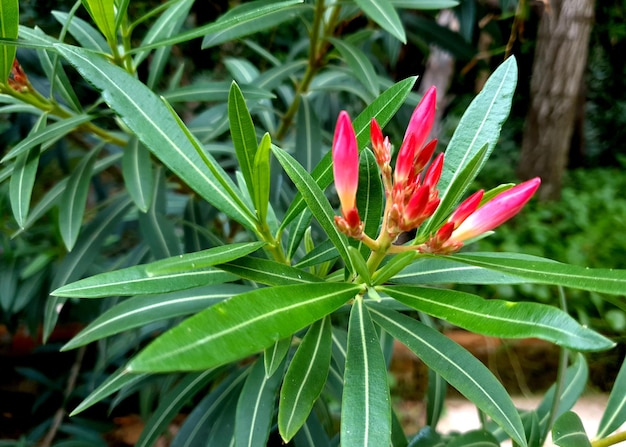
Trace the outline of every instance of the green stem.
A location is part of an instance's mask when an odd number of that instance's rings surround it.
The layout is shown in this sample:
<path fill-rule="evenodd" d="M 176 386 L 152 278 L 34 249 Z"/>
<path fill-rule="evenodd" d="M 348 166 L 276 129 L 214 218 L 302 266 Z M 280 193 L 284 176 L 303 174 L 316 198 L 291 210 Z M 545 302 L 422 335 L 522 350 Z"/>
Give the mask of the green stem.
<path fill-rule="evenodd" d="M 304 74 L 300 82 L 297 86 L 293 101 L 283 116 L 280 125 L 275 134 L 274 139 L 278 141 L 283 140 L 292 124 L 299 107 L 302 96 L 308 91 L 311 83 L 317 73 L 323 65 L 323 60 L 328 50 L 329 46 L 325 41 L 325 37 L 333 32 L 340 7 L 336 4 L 329 20 L 321 35 L 321 26 L 325 9 L 325 4 L 324 0 L 319 0 L 316 5 L 310 39 L 308 64 Z"/>
<path fill-rule="evenodd" d="M 619 432 L 621 433 L 616 433 L 610 436 L 597 440 L 591 442 L 592 447 L 606 447 L 614 445 L 621 442 L 626 441 L 626 432 Z"/>
<path fill-rule="evenodd" d="M 565 386 L 566 373 L 568 364 L 569 351 L 565 348 L 561 348 L 558 365 L 554 396 L 548 419 L 546 432 L 540 444 L 543 445 L 549 431 L 553 425 L 558 415 L 559 406 L 560 406 L 561 395 Z M 559 302 L 561 310 L 567 313 L 567 304 L 565 294 L 563 288 L 559 285 Z"/>

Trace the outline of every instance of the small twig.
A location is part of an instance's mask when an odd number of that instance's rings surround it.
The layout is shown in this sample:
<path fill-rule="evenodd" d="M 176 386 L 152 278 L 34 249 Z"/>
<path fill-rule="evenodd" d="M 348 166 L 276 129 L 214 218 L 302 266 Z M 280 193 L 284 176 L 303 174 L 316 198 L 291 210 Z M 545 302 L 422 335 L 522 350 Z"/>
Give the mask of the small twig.
<path fill-rule="evenodd" d="M 38 447 L 49 447 L 54 439 L 61 425 L 66 414 L 65 403 L 66 405 L 67 400 L 75 387 L 78 376 L 84 356 L 86 350 L 86 346 L 82 346 L 78 350 L 75 361 L 72 365 L 67 382 L 66 388 L 64 392 L 64 397 L 62 405 L 53 416 L 51 425 L 45 436 L 40 443 Z"/>

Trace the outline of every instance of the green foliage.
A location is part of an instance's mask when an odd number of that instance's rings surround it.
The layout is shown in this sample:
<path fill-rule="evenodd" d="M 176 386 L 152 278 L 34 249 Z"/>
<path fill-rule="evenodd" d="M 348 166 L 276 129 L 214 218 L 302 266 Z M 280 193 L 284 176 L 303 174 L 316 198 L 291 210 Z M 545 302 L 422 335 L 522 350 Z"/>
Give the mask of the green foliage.
<path fill-rule="evenodd" d="M 474 294 L 437 286 L 452 283 L 564 287 L 598 295 L 601 304 L 619 302 L 626 289 L 626 270 L 609 270 L 614 261 L 593 269 L 552 261 L 549 248 L 526 255 L 494 252 L 451 255 L 418 251 L 416 245 L 401 246 L 375 236 L 388 225 L 389 179 L 380 175 L 377 149 L 370 144 L 370 121 L 394 128 L 416 102 L 415 75 L 395 80 L 376 56 L 416 38 L 406 24 L 436 36 L 438 27 L 428 16 L 409 10 L 454 7 L 450 0 L 323 2 L 255 0 L 237 5 L 210 23 L 190 23 L 192 1 L 180 0 L 131 7 L 130 1 L 84 0 L 67 12 L 53 11 L 61 30 L 52 33 L 27 24 L 17 28 L 16 2 L 3 1 L 0 16 L 3 34 L 0 65 L 8 74 L 17 35 L 19 53 L 37 60 L 46 87 L 19 76 L 0 82 L 2 110 L 26 121 L 3 155 L 0 176 L 0 203 L 14 215 L 3 217 L 0 305 L 4 322 L 14 325 L 32 311 L 31 326 L 42 323 L 44 339 L 50 339 L 56 326 L 79 315 L 85 325 L 61 350 L 93 353 L 92 369 L 65 393 L 63 405 L 77 404 L 56 445 L 100 445 L 99 431 L 76 414 L 116 410 L 131 401 L 146 423 L 137 445 L 153 445 L 180 411 L 189 413 L 170 445 L 265 445 L 273 435 L 296 445 L 378 446 L 497 444 L 508 438 L 519 446 L 536 446 L 553 430 L 558 441 L 579 428 L 568 412 L 588 382 L 587 365 L 583 355 L 561 356 L 562 375 L 529 418 L 521 415 L 505 389 L 483 363 L 439 331 L 439 320 L 482 334 L 508 338 L 537 337 L 576 351 L 603 351 L 615 342 L 584 326 L 560 308 L 543 303 L 484 299 Z M 450 139 L 441 184 L 442 206 L 417 234 L 420 241 L 432 236 L 462 199 L 494 149 L 517 83 L 517 61 L 512 57 L 499 66 L 466 111 Z M 337 223 L 332 188 L 332 124 L 342 104 L 349 104 L 360 158 L 358 202 L 366 236 L 350 239 Z M 387 368 L 394 339 L 404 344 L 430 368 L 428 426 L 409 441 L 392 409 Z M 443 435 L 436 432 L 447 381 L 491 419 L 477 432 Z M 173 54 L 189 51 L 191 40 L 201 44 L 202 60 L 220 61 L 213 69 L 193 71 L 170 62 Z M 624 419 L 621 397 L 613 393 L 601 426 L 602 435 L 609 435 Z M 469 58 L 473 54 L 450 30 L 440 39 Z M 36 370 L 21 372 L 54 390 L 63 388 Z M 257 32 L 269 45 L 246 39 Z M 41 438 L 41 430 L 32 430 L 28 442 Z M 596 217 L 590 198 L 588 220 Z"/>

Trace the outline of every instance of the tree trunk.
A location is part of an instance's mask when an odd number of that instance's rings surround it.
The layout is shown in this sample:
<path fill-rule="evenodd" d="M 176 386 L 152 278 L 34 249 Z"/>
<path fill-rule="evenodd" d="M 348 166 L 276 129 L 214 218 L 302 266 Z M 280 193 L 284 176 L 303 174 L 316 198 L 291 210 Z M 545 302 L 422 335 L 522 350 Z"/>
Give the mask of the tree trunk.
<path fill-rule="evenodd" d="M 542 178 L 542 186 L 539 192 L 539 199 L 544 200 L 559 199 L 563 173 L 566 167 L 576 114 L 577 100 L 582 83 L 587 60 L 589 38 L 594 12 L 594 0 L 550 0 L 540 20 L 531 83 L 531 103 L 526 119 L 518 173 L 523 180 L 537 176 Z"/>

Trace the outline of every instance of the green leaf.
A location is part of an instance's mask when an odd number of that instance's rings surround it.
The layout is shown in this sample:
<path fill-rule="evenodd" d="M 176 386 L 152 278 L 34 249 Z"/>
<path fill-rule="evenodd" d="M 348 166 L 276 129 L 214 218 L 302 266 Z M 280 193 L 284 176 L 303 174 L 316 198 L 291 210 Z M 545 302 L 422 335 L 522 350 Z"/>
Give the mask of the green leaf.
<path fill-rule="evenodd" d="M 368 17 L 379 25 L 384 29 L 403 43 L 406 43 L 406 35 L 401 21 L 390 0 L 355 0 L 355 2 L 364 12 Z"/>
<path fill-rule="evenodd" d="M 71 16 L 67 13 L 60 11 L 51 11 L 52 16 L 62 25 L 66 26 L 71 36 L 84 48 L 105 53 L 110 49 L 100 33 L 87 22 L 76 16 Z"/>
<path fill-rule="evenodd" d="M 272 346 L 264 351 L 264 360 L 265 374 L 268 378 L 273 375 L 281 364 L 283 360 L 287 355 L 291 347 L 292 337 L 286 337 L 286 338 L 279 340 Z"/>
<path fill-rule="evenodd" d="M 123 301 L 101 314 L 60 349 L 66 351 L 112 335 L 147 325 L 154 322 L 199 312 L 219 302 L 241 293 L 249 291 L 249 287 L 233 284 L 224 284 L 220 285 L 212 285 L 181 291 L 158 295 L 137 296 Z"/>
<path fill-rule="evenodd" d="M 235 82 L 233 82 L 230 89 L 228 103 L 228 116 L 230 124 L 231 137 L 234 145 L 239 167 L 244 177 L 250 196 L 254 198 L 253 167 L 258 144 L 255 131 L 254 125 L 241 90 Z"/>
<path fill-rule="evenodd" d="M 122 69 L 110 63 L 103 57 L 83 49 L 57 43 L 56 48 L 71 64 L 75 66 L 82 76 L 101 90 L 104 100 L 121 117 L 124 122 L 151 151 L 203 198 L 230 217 L 250 229 L 255 229 L 253 216 L 239 201 L 239 196 L 232 182 L 209 153 L 204 152 L 201 157 L 182 122 L 176 119 L 165 104 L 147 87 Z M 203 167 L 209 167 L 208 173 Z"/>
<path fill-rule="evenodd" d="M 123 366 L 110 376 L 84 399 L 70 414 L 70 416 L 74 416 L 106 398 L 122 388 L 131 386 L 143 380 L 149 376 L 148 374 L 130 374 Z"/>
<path fill-rule="evenodd" d="M 623 392 L 626 388 L 626 361 L 623 361 L 616 379 L 613 386 L 597 432 L 596 438 L 603 438 L 618 429 L 626 420 L 626 393 Z"/>
<path fill-rule="evenodd" d="M 368 144 L 369 138 L 369 126 L 372 118 L 376 118 L 381 127 L 385 126 L 404 103 L 410 93 L 418 77 L 410 77 L 399 82 L 393 85 L 386 90 L 376 99 L 353 121 L 353 125 L 357 139 L 359 149 L 363 149 Z M 332 156 L 330 150 L 322 159 L 311 174 L 321 189 L 325 189 L 332 181 Z M 300 193 L 292 202 L 281 224 L 281 228 L 286 227 L 305 207 L 305 202 Z"/>
<path fill-rule="evenodd" d="M 376 239 L 384 207 L 384 193 L 379 171 L 374 154 L 367 147 L 360 152 L 359 169 L 359 179 L 356 203 L 359 214 L 364 224 L 364 232 L 373 239 Z M 369 250 L 362 242 L 359 242 L 359 249 L 364 257 L 368 256 Z"/>
<path fill-rule="evenodd" d="M 560 416 L 555 422 L 552 432 L 552 436 L 554 444 L 561 447 L 591 447 L 592 445 L 588 438 L 581 420 L 578 415 L 570 411 L 568 411 Z"/>
<path fill-rule="evenodd" d="M 233 83 L 226 81 L 214 81 L 212 82 L 196 82 L 190 85 L 184 86 L 169 90 L 164 95 L 165 99 L 171 103 L 194 101 L 219 102 L 227 102 L 230 89 Z M 255 81 L 255 85 L 248 85 L 242 84 L 240 88 L 245 98 L 249 100 L 267 99 L 271 99 L 276 96 L 265 88 L 261 88 Z"/>
<path fill-rule="evenodd" d="M 583 393 L 587 385 L 589 376 L 588 366 L 584 356 L 578 352 L 575 357 L 575 361 L 566 371 L 561 393 L 558 397 L 558 407 L 556 413 L 556 417 L 571 409 L 575 404 Z M 543 398 L 536 410 L 537 416 L 539 420 L 539 425 L 542 434 L 541 439 L 545 439 L 551 427 L 547 426 L 551 417 L 555 398 L 556 384 L 553 384 L 545 393 Z"/>
<path fill-rule="evenodd" d="M 0 38 L 11 39 L 17 39 L 18 35 L 19 17 L 19 4 L 18 0 L 0 0 Z M 5 84 L 11 71 L 16 52 L 16 47 L 12 45 L 8 45 L 0 44 L 0 83 Z"/>
<path fill-rule="evenodd" d="M 349 446 L 364 446 L 377 447 L 389 445 L 391 436 L 391 406 L 386 365 L 376 331 L 362 297 L 358 296 L 355 300 L 351 310 L 348 331 L 348 344 L 345 369 L 341 416 L 341 436 L 342 444 Z"/>
<path fill-rule="evenodd" d="M 80 113 L 83 109 L 79 99 L 75 92 L 73 87 L 70 81 L 58 59 L 58 55 L 50 51 L 39 51 L 38 55 L 41 66 L 50 81 L 51 79 L 50 96 L 60 96 L 68 105 L 73 110 Z M 39 32 L 44 33 L 40 30 L 36 30 Z"/>
<path fill-rule="evenodd" d="M 406 252 L 395 255 L 378 270 L 377 270 L 373 276 L 373 281 L 374 285 L 378 285 L 383 284 L 393 277 L 407 266 L 412 264 L 415 257 L 415 253 L 411 251 Z"/>
<path fill-rule="evenodd" d="M 319 120 L 312 105 L 310 100 L 305 96 L 300 99 L 300 103 L 297 115 L 296 130 L 296 141 L 294 158 L 304 167 L 307 172 L 312 172 L 314 168 L 322 158 L 322 144 L 319 133 L 320 125 Z"/>
<path fill-rule="evenodd" d="M 466 192 L 457 188 L 456 184 L 464 168 L 487 143 L 488 148 L 485 155 L 485 159 L 491 154 L 497 142 L 502 125 L 508 116 L 517 80 L 517 65 L 514 57 L 510 57 L 497 68 L 487 81 L 481 92 L 474 99 L 463 115 L 446 149 L 442 175 L 438 185 L 442 201 L 447 200 L 446 196 L 452 193 L 460 197 Z M 467 187 L 470 178 L 466 178 L 462 181 Z M 478 171 L 482 168 L 481 164 Z"/>
<path fill-rule="evenodd" d="M 114 0 L 81 0 L 91 17 L 107 40 L 110 46 L 116 45 L 117 43 L 115 28 L 115 9 Z"/>
<path fill-rule="evenodd" d="M 278 426 L 282 439 L 287 444 L 305 423 L 311 411 L 325 384 L 331 359 L 331 322 L 328 316 L 310 326 L 291 362 L 286 373 L 280 395 L 280 400 L 278 414 Z"/>
<path fill-rule="evenodd" d="M 264 223 L 267 221 L 267 216 L 270 197 L 270 183 L 271 177 L 270 162 L 271 139 L 268 133 L 265 133 L 257 150 L 255 155 L 253 173 L 252 171 L 253 179 L 252 187 L 253 191 L 253 200 L 259 222 Z"/>
<path fill-rule="evenodd" d="M 440 333 L 402 314 L 371 304 L 370 309 L 377 324 L 410 349 L 430 368 L 434 370 L 498 424 L 514 441 L 521 446 L 527 446 L 524 434 L 524 429 L 518 413 L 510 397 L 503 387 L 488 369 L 466 350 Z"/>
<path fill-rule="evenodd" d="M 235 279 L 232 275 L 209 267 L 235 259 L 258 249 L 263 243 L 253 243 L 242 243 L 208 249 L 200 252 L 176 256 L 146 264 L 100 274 L 66 285 L 52 292 L 56 296 L 91 298 L 120 295 L 125 295 L 159 293 L 188 289 L 193 287 L 211 284 L 216 284 Z"/>
<path fill-rule="evenodd" d="M 274 374 L 268 377 L 265 372 L 264 362 L 262 358 L 258 358 L 246 380 L 238 401 L 235 422 L 235 447 L 253 447 L 266 445 L 269 435 L 273 417 L 277 391 L 281 382 L 283 370 L 279 368 Z"/>
<path fill-rule="evenodd" d="M 400 272 L 391 278 L 391 282 L 401 284 L 477 284 L 481 285 L 492 284 L 519 284 L 531 282 L 527 279 L 484 268 L 470 265 L 452 260 L 447 256 L 440 257 L 421 257 L 415 260 Z"/>
<path fill-rule="evenodd" d="M 13 171 L 9 186 L 9 194 L 12 211 L 16 221 L 21 228 L 24 228 L 28 215 L 33 187 L 36 179 L 37 170 L 39 163 L 39 147 L 33 147 L 18 156 L 13 165 Z"/>
<path fill-rule="evenodd" d="M 59 228 L 64 243 L 68 251 L 72 251 L 77 240 L 82 224 L 88 196 L 92 173 L 96 158 L 100 151 L 101 146 L 96 146 L 90 153 L 83 155 L 80 161 L 72 171 L 67 183 L 59 204 Z"/>
<path fill-rule="evenodd" d="M 171 447 L 184 447 L 207 446 L 207 438 L 209 437 L 211 430 L 216 424 L 227 405 L 232 401 L 236 401 L 243 383 L 249 373 L 251 368 L 247 368 L 242 370 L 232 372 L 198 403 L 187 417 L 181 426 L 171 444 Z"/>
<path fill-rule="evenodd" d="M 298 268 L 274 261 L 259 258 L 249 257 L 245 257 L 226 263 L 218 265 L 217 267 L 245 279 L 272 286 L 283 285 L 303 284 L 323 281 L 319 277 Z"/>
<path fill-rule="evenodd" d="M 260 31 L 277 27 L 282 23 L 295 17 L 303 11 L 309 9 L 307 6 L 294 6 L 302 1 L 286 1 L 261 0 L 240 5 L 232 9 L 222 16 L 213 24 L 215 29 L 207 30 L 202 34 L 206 34 L 202 42 L 202 48 L 204 49 L 243 37 Z"/>
<path fill-rule="evenodd" d="M 524 278 L 535 283 L 549 284 L 609 294 L 626 294 L 626 270 L 602 269 L 592 269 L 584 267 L 556 262 L 548 259 L 529 259 L 520 255 L 504 253 L 474 253 L 470 254 L 461 254 L 450 256 L 452 260 Z"/>
<path fill-rule="evenodd" d="M 154 185 L 154 176 L 152 163 L 149 152 L 145 146 L 139 142 L 137 138 L 132 138 L 123 152 L 122 163 L 122 172 L 125 186 L 138 209 L 145 213 L 151 207 Z"/>
<path fill-rule="evenodd" d="M 131 207 L 131 200 L 126 194 L 121 194 L 105 208 L 87 225 L 80 235 L 73 251 L 66 255 L 55 274 L 52 284 L 53 289 L 80 278 L 90 266 L 95 258 L 101 253 L 101 249 L 106 240 L 126 215 Z M 65 302 L 65 298 L 52 296 L 46 302 L 44 313 L 44 319 L 43 338 L 46 339 L 54 327 Z"/>
<path fill-rule="evenodd" d="M 52 144 L 76 129 L 79 126 L 93 119 L 93 116 L 81 114 L 83 115 L 76 115 L 66 119 L 63 119 L 51 125 L 48 125 L 32 133 L 26 138 L 22 140 L 17 144 L 4 156 L 0 162 L 4 163 L 8 160 L 14 158 L 23 153 L 38 145 L 43 145 L 42 150 L 52 145 Z"/>
<path fill-rule="evenodd" d="M 374 67 L 364 52 L 355 46 L 342 39 L 332 38 L 328 39 L 341 55 L 341 59 L 345 61 L 354 77 L 375 97 L 380 94 L 379 88 L 379 84 Z"/>
<path fill-rule="evenodd" d="M 152 43 L 171 37 L 176 34 L 189 16 L 189 12 L 193 4 L 192 0 L 181 0 L 174 2 L 170 2 L 170 5 L 149 28 L 142 40 L 139 46 L 143 47 Z M 149 79 L 147 85 L 153 88 L 164 67 L 165 63 L 171 53 L 171 47 L 167 45 L 156 49 L 150 62 L 150 70 Z M 134 66 L 139 66 L 144 59 L 149 56 L 150 50 L 145 50 L 137 53 L 133 59 Z"/>
<path fill-rule="evenodd" d="M 342 258 L 352 273 L 354 271 L 348 251 L 348 244 L 345 236 L 339 232 L 334 222 L 334 212 L 322 190 L 310 175 L 285 151 L 273 145 L 273 152 L 285 171 L 294 183 L 306 202 L 310 210 L 324 230 L 329 239 L 331 240 Z"/>
<path fill-rule="evenodd" d="M 463 434 L 452 439 L 445 447 L 499 447 L 500 445 L 497 440 L 492 434 L 485 430 L 475 430 Z"/>
<path fill-rule="evenodd" d="M 339 283 L 312 283 L 304 285 L 281 286 L 259 289 L 236 296 L 231 299 L 217 304 L 191 317 L 159 337 L 138 354 L 130 363 L 129 369 L 133 371 L 159 371 L 190 370 L 204 369 L 228 363 L 265 349 L 280 339 L 290 335 L 334 311 L 361 290 L 359 286 Z"/>
<path fill-rule="evenodd" d="M 555 307 L 533 302 L 513 302 L 494 299 L 487 300 L 472 294 L 451 290 L 410 286 L 386 286 L 377 289 L 382 292 L 415 309 L 473 332 L 501 338 L 538 338 L 579 351 L 589 351 L 609 349 L 615 345 L 612 341 L 580 324 L 566 313 Z"/>
<path fill-rule="evenodd" d="M 216 370 L 208 370 L 198 373 L 193 373 L 185 375 L 174 387 L 165 394 L 160 397 L 159 404 L 150 417 L 146 422 L 139 439 L 135 445 L 138 447 L 150 447 L 154 445 L 159 437 L 167 428 L 171 421 L 190 400 L 206 387 L 209 382 L 215 378 L 216 374 Z"/>
<path fill-rule="evenodd" d="M 324 262 L 334 260 L 338 258 L 338 251 L 330 240 L 324 240 L 316 246 L 296 263 L 295 267 L 302 269 L 308 267 L 320 264 Z"/>
<path fill-rule="evenodd" d="M 457 6 L 460 2 L 456 0 L 390 0 L 395 8 L 417 9 L 422 10 L 451 8 Z"/>

